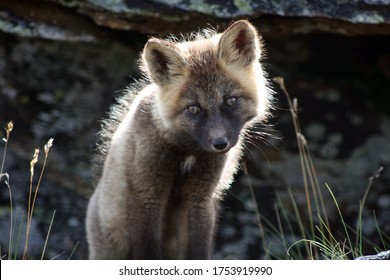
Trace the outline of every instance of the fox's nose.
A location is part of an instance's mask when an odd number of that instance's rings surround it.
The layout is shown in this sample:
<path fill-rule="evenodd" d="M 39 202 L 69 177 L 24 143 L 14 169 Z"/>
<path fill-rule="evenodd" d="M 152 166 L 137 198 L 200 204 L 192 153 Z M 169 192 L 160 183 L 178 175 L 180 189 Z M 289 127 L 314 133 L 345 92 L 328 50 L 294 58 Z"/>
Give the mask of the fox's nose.
<path fill-rule="evenodd" d="M 215 150 L 222 151 L 228 146 L 229 142 L 227 138 L 225 137 L 221 137 L 214 139 L 212 142 L 213 147 Z"/>

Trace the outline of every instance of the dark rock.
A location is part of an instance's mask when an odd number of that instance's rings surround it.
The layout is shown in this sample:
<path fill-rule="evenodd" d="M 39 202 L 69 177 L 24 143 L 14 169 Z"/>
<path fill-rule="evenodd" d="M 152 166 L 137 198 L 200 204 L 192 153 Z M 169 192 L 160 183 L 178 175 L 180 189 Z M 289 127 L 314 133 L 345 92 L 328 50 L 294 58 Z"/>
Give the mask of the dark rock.
<path fill-rule="evenodd" d="M 386 251 L 384 251 L 379 253 L 375 255 L 370 255 L 358 257 L 356 260 L 390 260 L 390 250 Z"/>
<path fill-rule="evenodd" d="M 331 32 L 344 32 L 352 27 L 349 23 L 368 25 L 373 28 L 372 32 L 387 32 L 385 26 L 390 23 L 389 3 L 385 1 L 308 1 L 304 0 L 294 1 L 259 1 L 241 0 L 237 1 L 231 0 L 222 2 L 209 0 L 193 1 L 174 0 L 170 1 L 158 0 L 146 2 L 142 1 L 127 1 L 91 0 L 81 7 L 80 11 L 91 16 L 99 24 L 122 29 L 145 31 L 149 33 L 165 33 L 193 30 L 210 21 L 214 24 L 215 20 L 219 22 L 228 21 L 233 18 L 242 18 L 259 19 L 262 26 L 261 18 L 278 17 L 287 18 L 283 29 L 285 33 L 298 32 L 310 32 L 314 30 L 319 30 Z M 263 23 L 271 29 L 271 22 L 266 19 Z M 163 21 L 166 29 L 162 29 L 161 25 L 154 23 Z M 296 25 L 293 29 L 289 24 L 290 20 Z M 118 15 L 113 18 L 112 14 Z M 335 25 L 340 25 L 336 29 Z M 367 28 L 365 32 L 370 32 Z"/>
<path fill-rule="evenodd" d="M 35 37 L 56 40 L 79 41 L 95 41 L 97 34 L 102 35 L 97 30 L 94 24 L 89 21 L 86 17 L 77 13 L 70 9 L 51 3 L 39 1 L 28 1 L 22 0 L 20 1 L 7 0 L 0 2 L 0 29 L 4 32 L 15 34 L 26 37 Z"/>
<path fill-rule="evenodd" d="M 294 1 L 272 1 L 232 0 L 220 2 L 211 0 L 192 1 L 176 0 L 165 1 L 161 0 L 148 1 L 138 0 L 134 1 L 122 0 L 117 1 L 109 0 L 68 1 L 58 0 L 45 1 L 39 0 L 3 0 L 0 6 L 0 30 L 22 36 L 43 38 L 57 40 L 84 41 L 92 41 L 108 37 L 107 31 L 104 27 L 119 30 L 129 30 L 151 34 L 168 34 L 192 31 L 209 24 L 213 26 L 220 25 L 224 26 L 233 19 L 242 18 L 250 19 L 261 28 L 263 34 L 290 34 L 320 32 L 338 33 L 354 35 L 373 34 L 390 35 L 390 5 L 388 1 L 363 0 L 349 1 L 308 1 L 304 0 Z"/>

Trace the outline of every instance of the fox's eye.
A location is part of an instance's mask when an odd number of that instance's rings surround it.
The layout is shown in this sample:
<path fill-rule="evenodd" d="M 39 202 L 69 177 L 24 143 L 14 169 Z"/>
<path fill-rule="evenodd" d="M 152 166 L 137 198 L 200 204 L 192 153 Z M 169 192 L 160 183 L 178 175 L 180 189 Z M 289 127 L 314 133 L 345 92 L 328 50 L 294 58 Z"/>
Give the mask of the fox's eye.
<path fill-rule="evenodd" d="M 230 97 L 226 99 L 226 103 L 229 107 L 230 106 L 234 105 L 237 101 L 237 97 Z"/>
<path fill-rule="evenodd" d="M 190 112 L 192 114 L 196 114 L 200 111 L 200 107 L 196 105 L 192 105 L 187 108 L 188 112 Z"/>

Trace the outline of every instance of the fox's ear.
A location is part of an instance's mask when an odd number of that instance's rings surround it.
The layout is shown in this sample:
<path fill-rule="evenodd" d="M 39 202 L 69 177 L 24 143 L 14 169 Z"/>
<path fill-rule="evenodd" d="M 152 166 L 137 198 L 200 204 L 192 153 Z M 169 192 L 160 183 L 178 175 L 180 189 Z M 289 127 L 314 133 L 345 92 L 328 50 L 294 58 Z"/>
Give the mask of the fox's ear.
<path fill-rule="evenodd" d="M 170 82 L 174 79 L 178 77 L 183 75 L 185 66 L 185 62 L 184 58 L 180 55 L 179 51 L 175 45 L 169 42 L 157 39 L 150 39 L 145 46 L 142 56 L 143 63 L 144 65 L 144 69 L 153 82 L 161 86 L 163 86 Z"/>
<path fill-rule="evenodd" d="M 256 61 L 260 58 L 260 44 L 258 36 L 256 30 L 247 20 L 241 20 L 234 23 L 222 34 L 218 47 L 218 58 L 224 62 L 225 64 L 230 65 L 245 67 Z"/>

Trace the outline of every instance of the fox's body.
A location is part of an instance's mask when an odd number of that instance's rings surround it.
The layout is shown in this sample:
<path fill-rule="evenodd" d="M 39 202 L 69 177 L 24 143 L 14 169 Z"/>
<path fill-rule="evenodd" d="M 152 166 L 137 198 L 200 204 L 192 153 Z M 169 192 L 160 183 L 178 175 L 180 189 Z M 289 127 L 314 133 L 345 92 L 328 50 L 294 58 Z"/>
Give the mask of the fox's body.
<path fill-rule="evenodd" d="M 90 201 L 87 216 L 87 234 L 91 259 L 158 259 L 162 258 L 185 259 L 207 259 L 211 257 L 212 240 L 217 218 L 218 202 L 225 189 L 229 186 L 238 167 L 243 150 L 243 142 L 247 129 L 256 121 L 261 121 L 267 115 L 269 95 L 259 62 L 260 54 L 259 40 L 254 28 L 246 21 L 235 22 L 225 33 L 199 37 L 193 41 L 176 43 L 151 38 L 146 45 L 142 56 L 144 69 L 151 82 L 141 89 L 113 133 L 104 162 L 104 167 L 96 189 Z"/>

